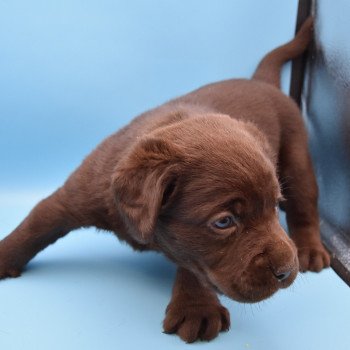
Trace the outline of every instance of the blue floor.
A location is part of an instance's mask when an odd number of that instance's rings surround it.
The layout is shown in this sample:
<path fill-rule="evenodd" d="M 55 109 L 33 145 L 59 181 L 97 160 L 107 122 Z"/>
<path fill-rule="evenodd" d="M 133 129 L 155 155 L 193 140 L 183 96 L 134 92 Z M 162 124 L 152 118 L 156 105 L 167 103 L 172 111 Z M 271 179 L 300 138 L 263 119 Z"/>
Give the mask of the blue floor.
<path fill-rule="evenodd" d="M 0 238 L 10 232 L 23 218 L 37 201 L 54 190 L 80 162 L 83 157 L 103 138 L 126 123 L 136 114 L 206 83 L 235 76 L 249 78 L 261 56 L 272 48 L 293 37 L 297 0 L 289 1 L 224 0 L 216 3 L 208 0 L 174 1 L 154 0 L 150 1 L 134 0 L 123 2 L 109 0 L 93 1 L 0 1 Z M 165 309 L 170 297 L 175 267 L 160 255 L 135 253 L 110 234 L 91 230 L 76 231 L 38 255 L 29 265 L 22 278 L 0 281 L 0 350 L 20 350 L 173 349 L 195 348 L 208 349 L 311 350 L 350 349 L 350 290 L 331 269 L 318 274 L 309 273 L 298 277 L 292 287 L 257 305 L 242 305 L 222 297 L 222 302 L 231 311 L 232 329 L 210 343 L 183 344 L 177 337 L 163 334 L 161 326 Z M 288 90 L 288 67 L 284 72 L 283 87 Z"/>
<path fill-rule="evenodd" d="M 350 290 L 331 269 L 318 274 L 309 273 L 300 275 L 289 289 L 281 291 L 267 301 L 254 305 L 243 305 L 223 297 L 222 302 L 230 310 L 232 326 L 230 331 L 222 334 L 210 343 L 197 343 L 186 346 L 178 337 L 162 334 L 161 324 L 170 295 L 175 271 L 175 267 L 160 255 L 149 253 L 136 253 L 109 234 L 92 230 L 76 231 L 38 255 L 29 265 L 25 273 L 19 279 L 8 279 L 0 282 L 0 349 L 12 350 L 81 349 L 87 350 L 106 349 L 183 349 L 188 346 L 203 349 L 262 349 L 270 350 L 349 349 L 350 335 L 348 328 L 350 323 Z M 25 214 L 40 195 L 27 195 L 22 198 L 18 196 L 10 205 L 1 198 L 0 207 L 1 232 L 8 231 Z"/>

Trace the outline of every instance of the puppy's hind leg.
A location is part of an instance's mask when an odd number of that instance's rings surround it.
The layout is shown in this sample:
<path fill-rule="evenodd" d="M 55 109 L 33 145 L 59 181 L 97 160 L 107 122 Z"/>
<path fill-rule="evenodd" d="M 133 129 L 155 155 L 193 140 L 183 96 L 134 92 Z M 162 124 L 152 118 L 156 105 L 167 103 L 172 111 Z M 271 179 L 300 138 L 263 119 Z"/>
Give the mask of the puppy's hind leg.
<path fill-rule="evenodd" d="M 16 277 L 20 275 L 23 268 L 35 255 L 50 244 L 55 242 L 58 238 L 62 237 L 72 230 L 80 226 L 77 221 L 68 210 L 66 203 L 67 202 L 64 198 L 63 192 L 60 188 L 50 196 L 38 203 L 29 214 L 17 228 L 0 242 L 0 278 L 11 277 Z"/>
<path fill-rule="evenodd" d="M 282 190 L 286 201 L 283 205 L 286 212 L 288 227 L 292 238 L 298 249 L 299 264 L 301 272 L 309 270 L 317 272 L 330 265 L 330 256 L 322 244 L 320 237 L 319 218 L 317 205 L 318 195 L 318 189 L 308 149 L 307 140 L 307 135 L 299 111 L 293 115 L 288 116 L 290 123 L 289 127 L 284 128 L 280 153 L 279 158 L 279 165 L 280 179 L 282 183 Z"/>

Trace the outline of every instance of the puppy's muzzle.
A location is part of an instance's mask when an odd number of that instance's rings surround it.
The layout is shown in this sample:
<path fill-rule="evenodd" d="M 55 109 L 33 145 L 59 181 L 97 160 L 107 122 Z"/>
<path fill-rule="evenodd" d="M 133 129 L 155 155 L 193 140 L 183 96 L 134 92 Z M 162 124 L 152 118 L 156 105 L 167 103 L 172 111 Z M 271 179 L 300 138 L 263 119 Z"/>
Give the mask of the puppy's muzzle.
<path fill-rule="evenodd" d="M 297 273 L 299 266 L 297 256 L 297 251 L 295 246 L 293 242 L 288 239 L 284 239 L 274 243 L 267 249 L 266 253 L 268 257 L 269 265 L 271 272 L 275 279 L 279 282 L 283 282 L 289 285 L 294 279 Z"/>

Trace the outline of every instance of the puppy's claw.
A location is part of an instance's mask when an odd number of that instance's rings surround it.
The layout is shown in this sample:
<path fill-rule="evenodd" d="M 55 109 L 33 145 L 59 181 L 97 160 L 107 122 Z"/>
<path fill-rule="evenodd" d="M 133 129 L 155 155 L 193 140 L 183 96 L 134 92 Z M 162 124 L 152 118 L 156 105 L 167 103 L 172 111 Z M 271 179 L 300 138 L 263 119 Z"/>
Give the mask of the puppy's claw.
<path fill-rule="evenodd" d="M 163 323 L 164 333 L 177 333 L 181 339 L 188 343 L 191 343 L 199 339 L 208 341 L 216 337 L 220 331 L 225 331 L 229 329 L 230 325 L 230 318 L 228 310 L 219 304 L 219 303 L 195 305 L 179 305 L 175 303 L 168 306 L 165 319 Z"/>
<path fill-rule="evenodd" d="M 320 272 L 324 268 L 330 267 L 330 255 L 320 243 L 319 245 L 310 247 L 306 247 L 298 248 L 298 254 L 300 270 L 302 272 L 311 271 L 316 272 Z"/>

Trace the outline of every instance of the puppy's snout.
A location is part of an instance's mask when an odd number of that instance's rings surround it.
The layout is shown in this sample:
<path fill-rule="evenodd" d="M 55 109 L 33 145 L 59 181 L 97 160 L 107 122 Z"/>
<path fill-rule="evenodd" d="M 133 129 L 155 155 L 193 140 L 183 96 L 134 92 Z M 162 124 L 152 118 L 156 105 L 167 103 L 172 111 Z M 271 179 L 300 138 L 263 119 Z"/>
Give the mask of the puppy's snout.
<path fill-rule="evenodd" d="M 283 240 L 276 242 L 272 249 L 270 249 L 268 253 L 269 259 L 270 269 L 273 275 L 279 283 L 290 279 L 294 280 L 290 277 L 295 275 L 298 268 L 298 264 L 296 250 L 287 240 Z"/>

